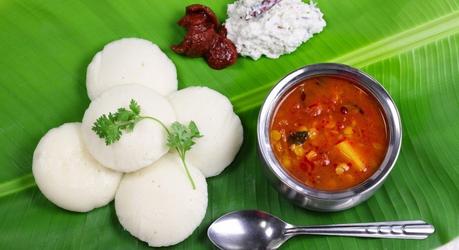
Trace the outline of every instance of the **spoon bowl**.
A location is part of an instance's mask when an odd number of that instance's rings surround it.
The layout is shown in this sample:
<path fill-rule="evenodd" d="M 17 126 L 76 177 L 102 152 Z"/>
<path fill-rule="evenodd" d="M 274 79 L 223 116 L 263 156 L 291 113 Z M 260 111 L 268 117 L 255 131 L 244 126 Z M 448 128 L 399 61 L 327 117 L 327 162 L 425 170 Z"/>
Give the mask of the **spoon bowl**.
<path fill-rule="evenodd" d="M 276 249 L 286 241 L 290 237 L 286 237 L 286 229 L 293 227 L 278 218 L 262 211 L 250 210 L 245 211 L 235 212 L 226 214 L 215 221 L 208 229 L 208 236 L 214 245 L 222 249 L 232 249 L 236 250 L 243 249 Z"/>
<path fill-rule="evenodd" d="M 344 224 L 309 226 L 294 226 L 266 212 L 255 210 L 248 210 L 229 213 L 214 221 L 208 229 L 208 237 L 214 245 L 221 249 L 230 250 L 253 249 L 276 249 L 293 236 L 298 235 L 324 235 L 347 236 L 375 238 L 417 239 L 424 239 L 433 234 L 435 230 L 433 226 L 421 220 L 409 221 L 398 221 L 367 223 Z"/>

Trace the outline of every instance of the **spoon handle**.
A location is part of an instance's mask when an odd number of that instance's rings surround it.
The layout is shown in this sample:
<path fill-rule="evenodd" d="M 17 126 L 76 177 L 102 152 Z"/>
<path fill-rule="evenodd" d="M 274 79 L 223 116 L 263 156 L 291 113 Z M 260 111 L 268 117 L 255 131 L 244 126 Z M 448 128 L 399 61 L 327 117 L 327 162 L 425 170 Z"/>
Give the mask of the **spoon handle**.
<path fill-rule="evenodd" d="M 286 228 L 285 236 L 291 236 L 307 234 L 308 235 L 323 235 L 346 236 L 360 237 L 379 238 L 413 239 L 424 239 L 435 232 L 434 226 L 423 221 L 418 220 L 416 221 L 393 221 L 387 222 L 365 223 L 347 224 L 325 225 Z"/>

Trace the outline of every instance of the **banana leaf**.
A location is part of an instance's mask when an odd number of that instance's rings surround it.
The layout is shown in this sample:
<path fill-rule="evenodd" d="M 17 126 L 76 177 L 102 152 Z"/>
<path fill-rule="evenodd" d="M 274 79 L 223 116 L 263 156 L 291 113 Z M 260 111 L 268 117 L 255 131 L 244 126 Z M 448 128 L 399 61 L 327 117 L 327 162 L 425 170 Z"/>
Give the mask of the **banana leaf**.
<path fill-rule="evenodd" d="M 219 176 L 208 179 L 209 205 L 204 221 L 191 237 L 172 248 L 177 249 L 212 249 L 205 230 L 213 220 L 227 212 L 240 209 L 263 209 L 295 224 L 320 224 L 396 220 L 422 219 L 434 224 L 437 230 L 433 236 L 421 241 L 410 240 L 364 239 L 337 237 L 297 237 L 287 242 L 282 249 L 430 249 L 445 243 L 459 234 L 459 65 L 459 0 L 432 0 L 428 1 L 402 0 L 395 1 L 369 0 L 340 1 L 336 0 L 316 0 L 328 24 L 325 30 L 291 54 L 276 60 L 263 58 L 257 61 L 241 57 L 236 65 L 220 71 L 210 69 L 202 59 L 184 58 L 172 52 L 169 46 L 180 41 L 185 32 L 175 22 L 183 15 L 185 7 L 195 1 L 125 0 L 98 1 L 54 0 L 0 0 L 0 249 L 148 249 L 147 245 L 131 236 L 118 223 L 113 204 L 87 213 L 72 213 L 56 207 L 43 196 L 35 185 L 31 171 L 32 154 L 39 139 L 50 129 L 66 122 L 80 121 L 89 102 L 85 87 L 85 70 L 93 55 L 110 41 L 124 37 L 142 37 L 159 45 L 177 66 L 180 88 L 195 85 L 205 85 L 217 90 L 229 97 L 244 125 L 244 144 L 235 161 Z M 400 111 L 403 123 L 404 137 L 401 153 L 395 168 L 381 189 L 368 201 L 354 208 L 342 212 L 330 213 L 311 212 L 293 205 L 274 190 L 263 176 L 260 162 L 256 154 L 256 123 L 259 107 L 271 87 L 288 72 L 305 65 L 319 62 L 339 62 L 357 67 L 377 78 L 392 95 Z M 232 1 L 198 1 L 210 6 L 223 21 L 226 16 L 226 5 Z"/>

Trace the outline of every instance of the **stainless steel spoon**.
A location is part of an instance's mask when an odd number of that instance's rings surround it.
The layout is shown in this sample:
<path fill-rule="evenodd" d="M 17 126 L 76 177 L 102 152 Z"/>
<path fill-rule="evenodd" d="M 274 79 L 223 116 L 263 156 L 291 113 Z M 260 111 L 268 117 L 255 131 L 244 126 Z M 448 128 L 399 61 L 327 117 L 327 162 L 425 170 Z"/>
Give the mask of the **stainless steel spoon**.
<path fill-rule="evenodd" d="M 262 211 L 251 210 L 234 212 L 224 215 L 215 221 L 208 229 L 208 236 L 214 245 L 221 249 L 229 250 L 244 249 L 276 249 L 293 236 L 300 235 L 323 235 L 346 236 L 378 238 L 415 239 L 424 239 L 433 234 L 435 230 L 433 226 L 423 221 L 397 221 L 368 223 L 346 224 L 307 226 L 300 227 L 289 224 L 272 215 Z"/>

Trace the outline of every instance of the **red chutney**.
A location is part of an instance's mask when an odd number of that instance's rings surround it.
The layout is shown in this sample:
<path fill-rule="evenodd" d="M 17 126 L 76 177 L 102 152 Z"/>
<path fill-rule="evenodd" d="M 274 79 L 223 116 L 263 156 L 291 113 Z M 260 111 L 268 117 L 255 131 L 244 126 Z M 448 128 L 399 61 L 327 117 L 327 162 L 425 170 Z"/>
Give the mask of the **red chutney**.
<path fill-rule="evenodd" d="M 198 4 L 194 4 L 186 7 L 186 15 L 179 20 L 178 24 L 186 29 L 187 31 L 183 40 L 180 44 L 171 46 L 172 50 L 177 53 L 190 57 L 199 57 L 204 56 L 209 66 L 215 69 L 222 69 L 235 63 L 238 55 L 236 47 L 231 40 L 227 39 L 227 33 L 226 28 L 222 25 L 220 25 L 215 14 L 209 7 Z"/>
<path fill-rule="evenodd" d="M 351 82 L 347 79 L 329 76 L 321 76 L 305 80 L 298 85 L 285 96 L 277 108 L 271 126 L 270 139 L 273 150 L 278 160 L 290 175 L 306 185 L 319 190 L 336 191 L 353 187 L 369 178 L 378 168 L 385 156 L 388 142 L 385 120 L 378 102 L 374 97 Z"/>

